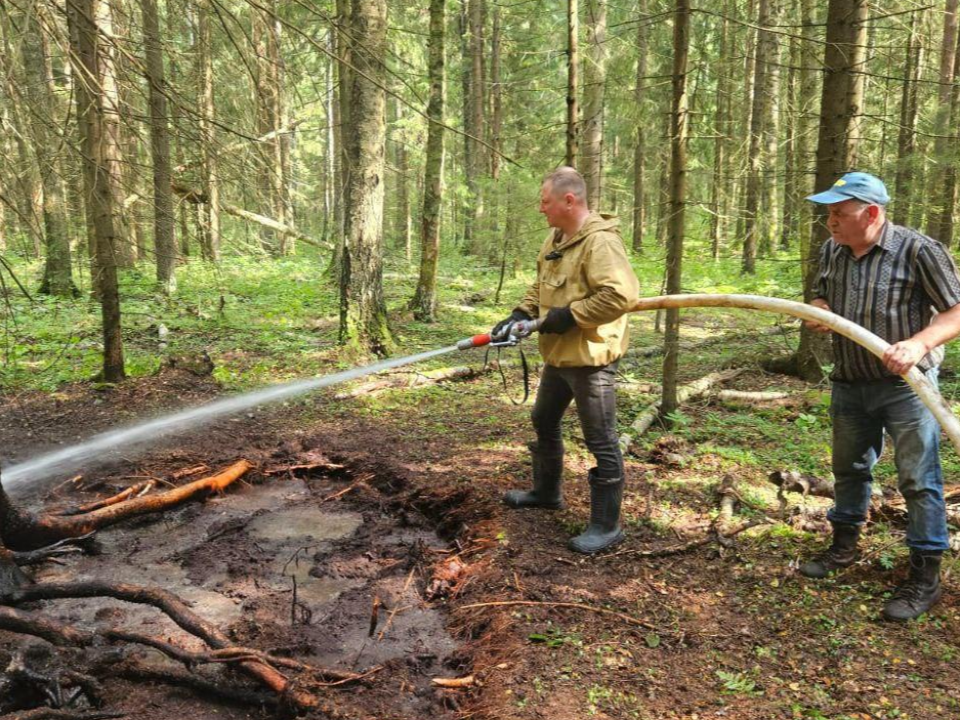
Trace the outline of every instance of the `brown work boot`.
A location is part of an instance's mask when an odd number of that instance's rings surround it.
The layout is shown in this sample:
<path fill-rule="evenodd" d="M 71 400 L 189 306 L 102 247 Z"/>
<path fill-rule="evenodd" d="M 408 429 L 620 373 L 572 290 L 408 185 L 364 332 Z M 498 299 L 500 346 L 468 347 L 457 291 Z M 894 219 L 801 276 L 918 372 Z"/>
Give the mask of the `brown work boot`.
<path fill-rule="evenodd" d="M 857 547 L 861 531 L 860 526 L 835 523 L 833 527 L 833 538 L 832 545 L 826 551 L 816 558 L 805 563 L 799 568 L 799 572 L 806 577 L 817 579 L 822 579 L 839 569 L 845 568 L 853 564 L 858 559 L 858 551 Z"/>
<path fill-rule="evenodd" d="M 902 621 L 914 619 L 926 612 L 939 601 L 942 595 L 942 590 L 940 582 L 941 552 L 925 552 L 912 549 L 910 553 L 910 567 L 908 579 L 898 587 L 883 609 L 883 615 L 887 620 Z"/>

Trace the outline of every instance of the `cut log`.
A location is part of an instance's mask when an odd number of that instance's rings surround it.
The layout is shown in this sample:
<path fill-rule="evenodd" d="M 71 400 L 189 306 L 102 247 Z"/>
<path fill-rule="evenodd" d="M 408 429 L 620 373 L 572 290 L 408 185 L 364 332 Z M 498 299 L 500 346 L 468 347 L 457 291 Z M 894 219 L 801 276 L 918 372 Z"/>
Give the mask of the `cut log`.
<path fill-rule="evenodd" d="M 734 378 L 743 373 L 744 369 L 729 369 L 705 376 L 689 384 L 679 387 L 677 391 L 678 404 L 682 404 L 705 394 L 718 384 Z M 627 453 L 634 438 L 642 436 L 659 416 L 662 401 L 657 401 L 646 408 L 634 421 L 631 426 L 632 434 L 621 435 L 620 440 L 621 452 Z"/>
<path fill-rule="evenodd" d="M 784 392 L 762 391 L 746 391 L 730 390 L 724 389 L 715 393 L 714 396 L 721 401 L 742 404 L 760 404 L 769 402 L 773 402 L 786 399 L 790 397 L 790 393 Z"/>
<path fill-rule="evenodd" d="M 220 492 L 248 472 L 254 466 L 246 460 L 240 460 L 218 474 L 201 479 L 156 495 L 136 498 L 80 515 L 69 516 L 29 515 L 13 505 L 0 484 L 0 539 L 5 547 L 15 550 L 32 550 L 53 544 L 66 538 L 77 537 L 136 516 L 164 511 L 190 500 L 203 498 L 213 493 Z"/>

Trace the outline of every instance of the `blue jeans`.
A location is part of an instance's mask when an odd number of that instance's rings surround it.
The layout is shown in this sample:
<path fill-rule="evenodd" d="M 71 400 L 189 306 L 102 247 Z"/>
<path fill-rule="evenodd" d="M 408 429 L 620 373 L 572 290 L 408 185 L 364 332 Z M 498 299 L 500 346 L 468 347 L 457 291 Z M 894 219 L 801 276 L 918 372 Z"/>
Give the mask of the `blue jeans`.
<path fill-rule="evenodd" d="M 575 400 L 582 431 L 587 447 L 596 459 L 598 478 L 623 478 L 623 461 L 616 430 L 616 398 L 615 391 L 617 362 L 601 367 L 558 368 L 548 365 L 544 367 L 532 414 L 532 419 L 538 440 L 538 452 L 546 461 L 562 462 L 564 451 L 561 427 L 562 418 L 571 401 Z"/>
<path fill-rule="evenodd" d="M 949 549 L 942 476 L 939 454 L 940 428 L 935 418 L 906 382 L 899 378 L 886 381 L 834 382 L 832 390 L 831 415 L 833 422 L 833 471 L 835 478 L 835 506 L 828 512 L 828 519 L 835 523 L 861 525 L 866 519 L 871 496 L 872 470 L 883 450 L 884 428 L 893 439 L 898 477 L 898 487 L 906 502 L 908 513 L 907 546 L 922 551 L 940 551 Z M 934 367 L 925 376 L 936 386 L 938 370 Z"/>

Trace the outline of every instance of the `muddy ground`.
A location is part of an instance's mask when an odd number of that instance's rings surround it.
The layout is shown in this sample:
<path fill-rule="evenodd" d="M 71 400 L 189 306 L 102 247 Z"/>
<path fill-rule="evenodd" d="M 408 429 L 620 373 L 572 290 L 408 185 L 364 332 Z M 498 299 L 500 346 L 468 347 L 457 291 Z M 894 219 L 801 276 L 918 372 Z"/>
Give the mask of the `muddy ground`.
<path fill-rule="evenodd" d="M 493 378 L 482 376 L 429 391 L 422 403 L 369 405 L 334 402 L 330 394 L 248 413 L 164 442 L 143 456 L 114 458 L 75 481 L 32 486 L 20 499 L 31 507 L 62 508 L 102 497 L 149 477 L 164 479 L 199 464 L 215 470 L 244 457 L 258 468 L 220 497 L 100 532 L 100 555 L 70 557 L 37 570 L 37 580 L 100 578 L 161 586 L 179 593 L 239 643 L 337 670 L 377 671 L 361 682 L 322 690 L 327 715 L 348 718 L 715 718 L 913 718 L 960 718 L 960 597 L 956 576 L 948 578 L 944 600 L 928 620 L 897 626 L 878 620 L 884 593 L 901 573 L 867 562 L 819 586 L 796 576 L 795 562 L 818 542 L 768 525 L 740 535 L 727 547 L 711 541 L 685 552 L 654 556 L 705 536 L 716 513 L 716 499 L 688 482 L 683 467 L 631 456 L 625 506 L 629 539 L 605 557 L 586 559 L 565 550 L 566 538 L 583 527 L 588 507 L 584 453 L 573 453 L 568 461 L 567 510 L 508 512 L 497 502 L 501 492 L 527 479 L 528 412 L 497 399 Z M 174 371 L 100 390 L 74 385 L 55 395 L 8 397 L 0 408 L 0 441 L 6 464 L 119 423 L 215 397 L 220 390 L 212 380 Z M 105 707 L 138 718 L 258 718 L 274 712 L 162 684 L 108 678 Z M 46 602 L 41 611 L 84 628 L 129 627 L 187 643 L 174 626 L 147 609 L 99 600 Z M 737 389 L 801 386 L 753 373 L 737 381 Z M 0 634 L 0 668 L 24 642 L 23 636 Z M 431 679 L 469 677 L 475 681 L 464 689 L 437 689 Z M 270 474 L 271 469 L 322 461 L 326 466 Z M 170 661 L 144 650 L 143 660 L 163 666 Z M 371 611 L 377 597 L 381 606 L 371 635 Z M 682 516 L 664 517 L 667 508 L 684 507 Z M 231 677 L 236 686 L 253 687 L 242 676 Z"/>

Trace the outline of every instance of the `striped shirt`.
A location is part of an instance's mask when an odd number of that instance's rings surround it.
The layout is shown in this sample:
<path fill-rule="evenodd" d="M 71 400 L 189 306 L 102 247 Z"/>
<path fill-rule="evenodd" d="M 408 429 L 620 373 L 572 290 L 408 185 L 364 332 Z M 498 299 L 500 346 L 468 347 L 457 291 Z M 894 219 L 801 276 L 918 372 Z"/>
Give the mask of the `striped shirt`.
<path fill-rule="evenodd" d="M 914 230 L 887 222 L 881 232 L 879 241 L 863 257 L 855 258 L 849 247 L 827 240 L 821 249 L 819 272 L 815 289 L 816 296 L 824 300 L 833 312 L 860 325 L 892 344 L 909 338 L 929 325 L 936 313 L 945 311 L 960 302 L 960 277 L 953 259 L 940 243 Z M 830 379 L 843 381 L 872 380 L 897 377 L 884 367 L 880 359 L 855 342 L 835 333 L 833 337 L 834 367 Z M 923 358 L 918 366 L 923 372 L 940 364 L 945 351 L 939 346 Z"/>

